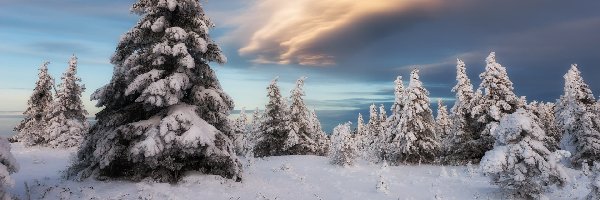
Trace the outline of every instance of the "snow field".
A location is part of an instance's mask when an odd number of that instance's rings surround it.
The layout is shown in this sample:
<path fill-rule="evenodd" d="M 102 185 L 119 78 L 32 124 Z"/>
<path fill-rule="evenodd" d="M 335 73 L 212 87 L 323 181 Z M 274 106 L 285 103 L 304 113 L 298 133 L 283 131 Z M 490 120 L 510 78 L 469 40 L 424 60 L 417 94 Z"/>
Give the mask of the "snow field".
<path fill-rule="evenodd" d="M 179 184 L 158 183 L 151 181 L 134 182 L 117 180 L 101 181 L 90 179 L 80 182 L 61 179 L 60 171 L 66 169 L 69 159 L 76 149 L 61 150 L 42 147 L 25 147 L 19 143 L 12 143 L 12 152 L 21 166 L 21 171 L 12 175 L 16 185 L 9 191 L 20 199 L 91 199 L 193 199 L 238 200 L 311 199 L 335 200 L 342 199 L 356 200 L 371 199 L 503 199 L 507 198 L 498 187 L 490 184 L 488 178 L 477 173 L 470 177 L 466 166 L 433 166 L 429 165 L 413 166 L 394 166 L 384 167 L 359 160 L 356 166 L 350 167 L 331 166 L 327 157 L 311 156 L 288 156 L 246 159 L 241 157 L 244 167 L 243 182 L 237 182 L 214 175 L 204 175 L 197 173 L 189 173 Z M 545 194 L 551 199 L 582 199 L 589 191 L 587 187 L 589 179 L 579 171 L 567 169 L 572 182 L 562 189 L 556 189 L 553 193 Z M 386 183 L 388 191 L 378 191 L 377 186 L 381 176 Z"/>

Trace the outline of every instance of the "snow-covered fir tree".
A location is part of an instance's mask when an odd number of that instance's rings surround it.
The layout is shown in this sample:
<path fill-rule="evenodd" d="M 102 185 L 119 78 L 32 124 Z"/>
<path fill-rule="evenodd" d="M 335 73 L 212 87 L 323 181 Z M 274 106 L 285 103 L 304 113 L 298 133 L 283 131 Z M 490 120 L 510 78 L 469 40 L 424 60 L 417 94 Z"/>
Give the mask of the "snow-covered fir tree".
<path fill-rule="evenodd" d="M 287 109 L 287 106 L 281 94 L 281 92 L 277 84 L 278 79 L 276 77 L 267 88 L 267 97 L 270 99 L 265 108 L 259 127 L 259 135 L 254 148 L 254 156 L 259 157 L 272 156 L 289 155 L 288 149 L 293 146 L 296 145 L 299 139 L 297 134 L 291 131 L 289 113 Z"/>
<path fill-rule="evenodd" d="M 396 148 L 400 145 L 392 143 L 397 136 L 398 138 L 401 134 L 399 127 L 401 116 L 402 109 L 404 108 L 404 104 L 403 100 L 404 96 L 404 85 L 402 80 L 402 76 L 398 76 L 394 82 L 395 85 L 394 90 L 395 99 L 390 110 L 391 114 L 387 119 L 385 126 L 385 136 L 384 141 L 385 141 L 383 145 L 385 157 L 384 159 L 389 160 L 394 160 L 393 156 Z"/>
<path fill-rule="evenodd" d="M 362 146 L 361 150 L 364 157 L 368 160 L 376 163 L 381 161 L 383 156 L 382 151 L 381 144 L 380 144 L 382 133 L 383 128 L 380 119 L 381 119 L 375 104 L 370 105 L 370 112 L 369 121 L 366 126 L 365 135 L 362 142 Z"/>
<path fill-rule="evenodd" d="M 363 117 L 361 113 L 358 114 L 357 123 L 357 129 L 356 134 L 361 135 L 363 135 L 365 130 L 365 126 Z"/>
<path fill-rule="evenodd" d="M 476 121 L 471 115 L 472 103 L 474 97 L 473 86 L 467 74 L 465 62 L 457 58 L 456 75 L 456 85 L 452 88 L 452 92 L 455 92 L 455 101 L 454 105 L 451 109 L 450 119 L 452 124 L 450 130 L 451 136 L 449 145 L 444 150 L 444 162 L 448 164 L 462 164 L 479 161 L 480 151 L 475 143 L 480 134 L 476 132 L 473 127 Z"/>
<path fill-rule="evenodd" d="M 10 194 L 7 190 L 14 185 L 14 180 L 9 176 L 19 170 L 19 166 L 16 160 L 11 152 L 11 145 L 6 138 L 0 137 L 0 199 L 6 200 L 13 199 Z"/>
<path fill-rule="evenodd" d="M 382 103 L 379 108 L 379 120 L 382 126 L 385 127 L 386 127 L 386 123 L 388 118 L 387 113 L 385 109 L 385 107 Z"/>
<path fill-rule="evenodd" d="M 290 123 L 291 129 L 289 135 L 291 136 L 295 135 L 298 139 L 288 150 L 290 154 L 297 155 L 305 155 L 309 154 L 316 155 L 324 155 L 327 153 L 324 149 L 325 141 L 323 140 L 325 135 L 321 129 L 320 124 L 316 124 L 318 120 L 315 113 L 308 109 L 304 101 L 305 92 L 304 91 L 304 84 L 306 77 L 301 77 L 296 82 L 296 86 L 291 92 L 291 104 L 289 109 L 290 115 Z"/>
<path fill-rule="evenodd" d="M 485 154 L 481 161 L 481 166 L 483 173 L 490 177 L 493 183 L 499 185 L 501 188 L 514 191 L 515 195 L 520 198 L 535 199 L 539 199 L 544 198 L 542 194 L 547 186 L 556 184 L 562 188 L 568 180 L 568 175 L 564 170 L 560 160 L 563 156 L 569 156 L 568 152 L 561 150 L 554 152 L 549 151 L 544 142 L 546 136 L 543 130 L 538 124 L 536 116 L 522 108 L 513 113 L 502 118 L 498 126 L 493 128 L 492 134 L 496 139 L 496 143 L 494 148 Z"/>
<path fill-rule="evenodd" d="M 188 171 L 200 171 L 207 174 L 214 174 L 240 181 L 242 174 L 241 163 L 235 154 L 232 132 L 228 117 L 234 106 L 232 99 L 223 91 L 215 73 L 209 65 L 210 62 L 225 63 L 226 59 L 219 47 L 209 36 L 209 31 L 214 25 L 205 14 L 200 2 L 196 0 L 137 0 L 132 7 L 132 12 L 141 15 L 139 22 L 121 38 L 111 62 L 115 67 L 110 83 L 99 89 L 92 95 L 92 99 L 97 101 L 97 106 L 105 106 L 96 116 L 97 122 L 86 136 L 84 142 L 78 152 L 76 161 L 69 171 L 68 175 L 84 178 L 91 176 L 99 178 L 109 178 L 114 177 L 138 180 L 149 178 L 163 182 L 176 182 Z"/>
<path fill-rule="evenodd" d="M 400 144 L 394 153 L 394 158 L 389 162 L 398 163 L 407 163 L 411 164 L 428 163 L 432 163 L 436 159 L 440 146 L 439 142 L 435 140 L 435 122 L 430 107 L 429 92 L 424 88 L 422 83 L 419 79 L 419 70 L 416 69 L 411 72 L 411 77 L 408 88 L 406 89 L 404 99 L 404 106 L 399 126 L 402 136 L 394 138 L 393 144 Z"/>
<path fill-rule="evenodd" d="M 36 81 L 34 90 L 28 101 L 27 109 L 23 114 L 23 120 L 13 129 L 17 134 L 13 136 L 12 140 L 21 142 L 28 146 L 40 144 L 44 142 L 44 130 L 47 125 L 47 121 L 46 117 L 49 111 L 53 101 L 53 97 L 52 90 L 54 86 L 54 80 L 48 73 L 48 66 L 49 62 L 44 62 L 40 67 L 38 75 L 38 80 Z"/>
<path fill-rule="evenodd" d="M 359 156 L 356 141 L 352 138 L 350 124 L 349 122 L 347 123 L 338 125 L 334 129 L 331 138 L 330 152 L 329 153 L 330 162 L 335 165 L 348 166 L 354 165 L 357 158 Z"/>
<path fill-rule="evenodd" d="M 246 135 L 247 134 L 245 142 L 244 147 L 246 154 L 244 156 L 248 157 L 250 154 L 253 156 L 254 147 L 260 136 L 260 125 L 262 122 L 262 118 L 263 116 L 258 107 L 253 111 L 252 117 L 248 124 L 247 131 Z"/>
<path fill-rule="evenodd" d="M 316 110 L 312 109 L 314 110 L 310 110 L 310 113 L 311 117 L 309 118 L 311 122 L 312 129 L 313 129 L 315 134 L 313 135 L 317 145 L 317 149 L 316 154 L 319 155 L 326 155 L 329 150 L 330 142 L 328 137 L 324 130 L 323 132 L 321 123 L 317 115 Z"/>
<path fill-rule="evenodd" d="M 451 122 L 448 115 L 447 106 L 442 103 L 444 102 L 440 99 L 438 99 L 438 107 L 436 119 L 436 136 L 437 140 L 442 146 L 441 145 L 441 150 L 446 149 L 449 145 L 449 140 L 451 136 L 450 128 L 451 126 Z"/>
<path fill-rule="evenodd" d="M 357 146 L 361 155 L 364 153 L 364 142 L 366 141 L 367 133 L 366 124 L 364 123 L 364 119 L 361 113 L 358 114 L 357 122 L 356 131 L 354 135 L 355 141 L 356 139 Z"/>
<path fill-rule="evenodd" d="M 559 149 L 559 144 L 562 137 L 562 133 L 558 127 L 556 123 L 554 113 L 555 105 L 552 103 L 546 103 L 534 101 L 526 105 L 527 110 L 531 111 L 535 115 L 538 120 L 538 123 L 543 130 L 546 134 L 546 138 L 545 143 L 547 147 L 550 151 L 554 151 Z"/>
<path fill-rule="evenodd" d="M 590 177 L 590 182 L 588 186 L 588 187 L 590 190 L 590 192 L 586 195 L 585 199 L 588 200 L 596 200 L 600 199 L 600 163 L 596 162 L 597 163 L 594 163 L 592 171 L 593 173 L 591 179 Z"/>
<path fill-rule="evenodd" d="M 77 72 L 77 59 L 74 55 L 69 61 L 69 65 L 66 71 L 63 75 L 61 84 L 58 85 L 59 90 L 57 91 L 56 98 L 51 107 L 50 111 L 47 116 L 48 121 L 48 125 L 45 130 L 44 141 L 48 146 L 56 148 L 66 148 L 79 146 L 83 138 L 83 135 L 89 130 L 89 124 L 86 118 L 87 112 L 85 109 L 81 100 L 81 94 L 85 91 L 85 86 L 80 84 L 81 80 L 76 74 Z"/>
<path fill-rule="evenodd" d="M 238 156 L 243 156 L 247 154 L 245 146 L 248 135 L 248 129 L 247 131 L 248 125 L 248 118 L 245 112 L 245 108 L 242 108 L 238 117 L 234 120 L 232 120 L 232 131 L 234 135 L 234 140 L 235 150 Z"/>
<path fill-rule="evenodd" d="M 596 113 L 596 102 L 591 90 L 581 76 L 581 72 L 578 70 L 577 65 L 572 65 L 571 68 L 564 77 L 565 80 L 564 93 L 560 98 L 555 109 L 556 122 L 563 131 L 563 137 L 561 141 L 561 149 L 568 150 L 573 154 L 572 163 L 575 166 L 580 166 L 583 160 L 587 160 L 590 164 L 600 160 L 600 118 Z"/>
<path fill-rule="evenodd" d="M 513 93 L 513 85 L 508 76 L 505 67 L 496 62 L 495 52 L 491 52 L 486 59 L 487 64 L 484 72 L 480 76 L 482 81 L 476 94 L 473 101 L 473 105 L 472 116 L 477 120 L 474 133 L 475 137 L 473 143 L 467 145 L 474 145 L 474 147 L 468 147 L 475 151 L 468 157 L 473 160 L 478 161 L 483 156 L 485 152 L 493 148 L 494 140 L 490 133 L 492 127 L 496 125 L 503 116 L 514 112 L 523 105 L 519 98 Z"/>
<path fill-rule="evenodd" d="M 379 123 L 380 123 L 378 132 L 380 133 L 376 139 L 376 142 L 380 156 L 379 160 L 382 161 L 386 159 L 388 151 L 389 141 L 390 141 L 387 129 L 388 125 L 387 124 L 388 116 L 384 105 L 382 103 L 379 108 L 379 114 L 378 112 L 379 119 Z"/>

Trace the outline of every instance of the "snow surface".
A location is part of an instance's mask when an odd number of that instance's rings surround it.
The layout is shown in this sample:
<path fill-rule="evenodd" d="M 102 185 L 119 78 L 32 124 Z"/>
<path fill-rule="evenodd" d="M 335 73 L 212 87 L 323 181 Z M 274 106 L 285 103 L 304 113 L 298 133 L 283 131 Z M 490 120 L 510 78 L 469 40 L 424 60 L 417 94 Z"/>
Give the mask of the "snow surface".
<path fill-rule="evenodd" d="M 21 171 L 12 175 L 16 186 L 9 191 L 21 199 L 27 199 L 28 194 L 33 199 L 183 199 L 236 199 L 259 199 L 324 199 L 328 200 L 345 199 L 491 199 L 504 199 L 502 191 L 489 183 L 489 179 L 478 174 L 469 177 L 467 167 L 445 167 L 425 165 L 419 166 L 394 166 L 384 167 L 361 161 L 354 167 L 341 167 L 330 165 L 327 157 L 311 156 L 293 156 L 271 157 L 263 159 L 242 159 L 245 167 L 242 183 L 212 175 L 189 174 L 178 184 L 156 183 L 148 181 L 139 183 L 115 180 L 111 181 L 98 181 L 90 179 L 81 182 L 62 180 L 60 171 L 65 169 L 69 162 L 69 157 L 75 152 L 74 148 L 64 150 L 38 147 L 25 148 L 21 143 L 12 143 L 12 152 L 21 166 Z M 550 199 L 581 199 L 590 191 L 586 187 L 590 181 L 578 171 L 568 169 L 572 182 L 563 189 L 547 194 Z M 387 194 L 378 190 L 377 185 L 383 179 L 388 188 Z M 26 192 L 25 182 L 28 186 L 30 193 Z"/>

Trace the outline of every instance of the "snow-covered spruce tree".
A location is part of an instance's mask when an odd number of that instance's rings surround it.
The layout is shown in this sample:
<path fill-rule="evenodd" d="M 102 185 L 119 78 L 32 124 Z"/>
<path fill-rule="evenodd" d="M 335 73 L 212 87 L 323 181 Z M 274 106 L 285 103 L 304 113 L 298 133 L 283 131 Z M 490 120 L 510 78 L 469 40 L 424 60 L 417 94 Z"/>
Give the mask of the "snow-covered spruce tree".
<path fill-rule="evenodd" d="M 0 199 L 7 200 L 12 198 L 10 194 L 6 190 L 14 185 L 14 180 L 12 180 L 10 174 L 17 172 L 19 170 L 19 166 L 16 160 L 11 152 L 11 147 L 9 142 L 6 138 L 0 137 Z"/>
<path fill-rule="evenodd" d="M 254 157 L 254 152 L 253 152 L 256 142 L 260 136 L 260 130 L 259 130 L 261 122 L 262 115 L 260 111 L 257 107 L 253 113 L 251 119 L 247 119 L 246 129 L 244 131 L 244 138 L 242 146 L 242 152 L 245 152 L 242 156 L 246 157 L 250 159 L 249 157 Z"/>
<path fill-rule="evenodd" d="M 394 82 L 395 84 L 394 94 L 395 96 L 395 100 L 391 108 L 391 115 L 387 118 L 385 130 L 385 134 L 386 138 L 383 140 L 385 141 L 384 148 L 384 154 L 386 155 L 384 159 L 389 160 L 394 160 L 393 156 L 396 148 L 398 148 L 399 144 L 392 143 L 396 137 L 399 137 L 401 133 L 399 127 L 402 109 L 403 109 L 404 105 L 403 99 L 404 95 L 404 87 L 402 79 L 402 76 L 398 76 Z"/>
<path fill-rule="evenodd" d="M 476 151 L 472 153 L 469 158 L 477 161 L 489 150 L 493 149 L 494 139 L 490 133 L 491 127 L 496 125 L 503 116 L 514 113 L 518 109 L 524 105 L 513 91 L 513 84 L 509 79 L 506 70 L 503 66 L 496 62 L 496 57 L 493 51 L 486 59 L 486 69 L 480 76 L 482 81 L 473 101 L 472 115 L 477 121 L 474 126 L 475 132 L 474 144 L 468 144 L 475 146 L 471 148 Z"/>
<path fill-rule="evenodd" d="M 538 124 L 534 115 L 522 108 L 514 113 L 503 117 L 498 125 L 492 128 L 492 134 L 496 139 L 496 143 L 494 148 L 486 153 L 481 162 L 481 168 L 484 173 L 491 178 L 492 182 L 500 186 L 501 188 L 513 191 L 517 197 L 532 199 L 541 199 L 545 188 L 548 186 L 556 184 L 562 188 L 568 180 L 568 175 L 563 169 L 560 159 L 564 156 L 569 156 L 569 152 L 561 150 L 554 152 L 549 151 L 544 144 L 545 134 L 543 130 Z"/>
<path fill-rule="evenodd" d="M 289 155 L 288 149 L 297 144 L 298 140 L 297 134 L 293 133 L 290 124 L 289 114 L 286 104 L 277 85 L 277 78 L 275 78 L 267 88 L 267 97 L 270 99 L 265 108 L 259 128 L 260 133 L 254 149 L 254 156 L 259 157 Z"/>
<path fill-rule="evenodd" d="M 356 133 L 359 135 L 363 135 L 365 130 L 365 126 L 363 117 L 361 113 L 358 114 L 357 123 L 357 129 Z"/>
<path fill-rule="evenodd" d="M 596 113 L 595 107 L 596 101 L 589 87 L 584 81 L 576 65 L 572 65 L 571 68 L 564 77 L 565 80 L 564 93 L 560 98 L 555 109 L 555 114 L 557 123 L 564 132 L 561 142 L 561 149 L 570 151 L 573 155 L 572 160 L 572 164 L 577 167 L 585 160 L 590 164 L 600 160 L 600 117 Z"/>
<path fill-rule="evenodd" d="M 40 67 L 38 75 L 38 80 L 36 81 L 34 90 L 28 102 L 28 106 L 26 110 L 23 114 L 24 118 L 13 130 L 18 133 L 10 140 L 21 142 L 28 146 L 37 145 L 43 142 L 44 129 L 47 125 L 46 115 L 48 114 L 53 101 L 53 97 L 52 90 L 54 86 L 54 80 L 48 73 L 48 66 L 49 62 L 44 62 Z"/>
<path fill-rule="evenodd" d="M 585 200 L 595 200 L 600 199 L 600 163 L 596 162 L 596 164 L 595 162 L 592 170 L 593 174 L 593 175 L 590 180 L 589 186 L 587 187 L 591 190 L 590 191 L 587 196 L 586 194 Z"/>
<path fill-rule="evenodd" d="M 554 111 L 555 105 L 552 103 L 546 103 L 534 101 L 526 105 L 526 109 L 530 111 L 535 115 L 538 120 L 538 123 L 543 130 L 546 134 L 545 144 L 550 151 L 554 151 L 559 149 L 559 143 L 561 139 L 562 134 L 557 125 L 555 119 L 554 115 Z"/>
<path fill-rule="evenodd" d="M 232 131 L 234 135 L 234 140 L 235 150 L 238 156 L 243 156 L 247 154 L 245 146 L 248 134 L 247 127 L 248 129 L 248 119 L 245 112 L 245 108 L 242 108 L 238 117 L 234 120 L 232 120 Z"/>
<path fill-rule="evenodd" d="M 380 160 L 385 160 L 387 156 L 386 156 L 388 152 L 387 150 L 389 145 L 390 137 L 387 130 L 385 129 L 388 127 L 387 123 L 388 117 L 386 112 L 385 107 L 382 103 L 379 108 L 379 113 L 378 113 L 380 125 L 379 128 L 379 135 L 376 139 L 377 148 L 380 155 Z"/>
<path fill-rule="evenodd" d="M 313 117 L 313 114 L 307 107 L 304 101 L 305 92 L 303 88 L 306 77 L 301 77 L 296 82 L 296 87 L 291 92 L 291 104 L 289 109 L 290 115 L 290 119 L 291 133 L 288 135 L 295 135 L 298 137 L 298 141 L 288 149 L 288 153 L 295 155 L 305 155 L 309 154 L 314 155 L 325 155 L 326 151 L 323 150 L 324 146 L 323 138 L 324 134 L 320 129 L 320 125 L 313 124 L 319 120 L 314 118 L 316 118 L 316 113 Z"/>
<path fill-rule="evenodd" d="M 213 174 L 241 181 L 241 163 L 235 155 L 232 132 L 228 117 L 234 106 L 231 98 L 223 90 L 208 62 L 225 63 L 226 59 L 217 45 L 209 38 L 209 29 L 214 26 L 204 13 L 199 1 L 195 0 L 138 0 L 133 4 L 132 12 L 142 15 L 140 21 L 121 38 L 111 62 L 116 66 L 110 83 L 96 91 L 91 98 L 105 108 L 96 115 L 97 122 L 86 136 L 77 154 L 77 159 L 67 175 L 71 177 L 83 178 L 91 176 L 99 178 L 124 178 L 134 180 L 149 178 L 163 182 L 176 182 L 188 171 L 198 171 L 208 174 Z"/>
<path fill-rule="evenodd" d="M 388 118 L 385 108 L 386 107 L 382 104 L 380 104 L 379 111 L 379 120 L 383 128 L 384 127 L 385 129 L 386 125 L 387 119 Z"/>
<path fill-rule="evenodd" d="M 311 122 L 311 126 L 315 132 L 314 139 L 316 142 L 318 151 L 315 153 L 318 155 L 326 155 L 329 150 L 330 142 L 328 137 L 326 133 L 323 131 L 322 126 L 316 112 L 316 110 L 312 109 L 314 110 L 310 110 L 310 113 L 311 117 L 309 118 Z"/>
<path fill-rule="evenodd" d="M 394 143 L 399 143 L 399 146 L 394 154 L 395 158 L 389 162 L 398 163 L 407 163 L 411 164 L 428 163 L 434 162 L 438 154 L 440 148 L 440 144 L 435 138 L 435 122 L 430 107 L 429 92 L 423 87 L 422 83 L 419 79 L 419 70 L 416 69 L 411 72 L 411 78 L 408 87 L 405 92 L 404 103 L 399 128 L 402 134 L 401 137 L 396 137 Z"/>
<path fill-rule="evenodd" d="M 354 135 L 357 145 L 358 148 L 360 153 L 364 153 L 364 141 L 366 141 L 367 133 L 366 124 L 365 126 L 364 119 L 361 113 L 359 113 L 358 116 L 357 121 L 357 125 L 356 132 Z"/>
<path fill-rule="evenodd" d="M 444 105 L 441 99 L 438 99 L 438 107 L 436 119 L 436 139 L 441 145 L 441 150 L 445 149 L 449 146 L 450 142 L 449 140 L 451 136 L 450 128 L 451 126 L 451 121 L 450 121 L 446 105 Z"/>
<path fill-rule="evenodd" d="M 53 103 L 46 117 L 48 121 L 44 136 L 44 143 L 49 146 L 55 148 L 66 148 L 79 146 L 83 138 L 83 136 L 89 129 L 89 124 L 86 118 L 87 112 L 85 109 L 81 100 L 81 94 L 85 91 L 85 86 L 80 84 L 81 80 L 80 78 L 76 76 L 77 70 L 77 59 L 74 55 L 69 61 L 69 65 L 66 71 L 63 75 L 61 84 L 57 85 L 59 89 L 56 95 L 56 99 Z"/>
<path fill-rule="evenodd" d="M 362 144 L 362 152 L 364 157 L 368 160 L 376 163 L 382 161 L 382 149 L 379 143 L 381 141 L 380 138 L 382 135 L 381 130 L 382 132 L 383 128 L 380 120 L 380 116 L 377 110 L 377 106 L 373 103 L 370 107 L 370 112 L 369 121 L 366 126 L 366 135 L 363 139 Z"/>
<path fill-rule="evenodd" d="M 349 166 L 353 166 L 358 156 L 358 151 L 355 140 L 352 138 L 350 124 L 349 122 L 347 123 L 338 125 L 334 129 L 331 138 L 330 152 L 329 153 L 330 162 L 335 165 Z"/>
<path fill-rule="evenodd" d="M 453 87 L 452 91 L 455 92 L 455 103 L 451 110 L 450 118 L 452 125 L 450 129 L 451 136 L 449 146 L 444 151 L 444 163 L 449 164 L 465 164 L 471 162 L 478 162 L 480 158 L 480 151 L 475 139 L 479 137 L 479 133 L 477 133 L 473 126 L 477 121 L 471 116 L 472 102 L 475 95 L 473 91 L 473 86 L 467 74 L 465 62 L 457 58 L 456 75 L 457 84 Z"/>

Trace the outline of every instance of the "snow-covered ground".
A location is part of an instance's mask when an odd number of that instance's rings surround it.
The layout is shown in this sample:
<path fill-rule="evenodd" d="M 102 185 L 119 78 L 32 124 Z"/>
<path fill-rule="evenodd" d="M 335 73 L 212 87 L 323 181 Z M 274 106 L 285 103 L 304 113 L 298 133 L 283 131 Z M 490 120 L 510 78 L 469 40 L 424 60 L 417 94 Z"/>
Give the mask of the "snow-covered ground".
<path fill-rule="evenodd" d="M 75 149 L 59 150 L 38 147 L 26 148 L 16 142 L 12 147 L 12 151 L 21 166 L 20 172 L 12 175 L 16 185 L 11 192 L 21 199 L 182 199 L 233 200 L 256 199 L 260 200 L 313 199 L 335 200 L 340 199 L 491 199 L 507 199 L 498 188 L 490 184 L 487 178 L 477 174 L 470 176 L 466 167 L 412 166 L 387 167 L 382 169 L 381 165 L 374 165 L 363 161 L 354 167 L 339 167 L 330 165 L 327 158 L 314 156 L 295 156 L 273 157 L 263 159 L 243 160 L 245 168 L 243 182 L 236 182 L 211 175 L 189 174 L 181 183 L 174 185 L 164 183 L 144 182 L 138 183 L 118 180 L 106 181 L 87 180 L 82 182 L 62 180 L 59 172 L 65 169 Z M 564 188 L 547 194 L 550 199 L 576 199 L 584 197 L 588 191 L 586 186 L 589 180 L 578 171 L 568 169 L 572 182 Z M 388 192 L 378 191 L 377 186 L 381 176 L 387 184 Z"/>

